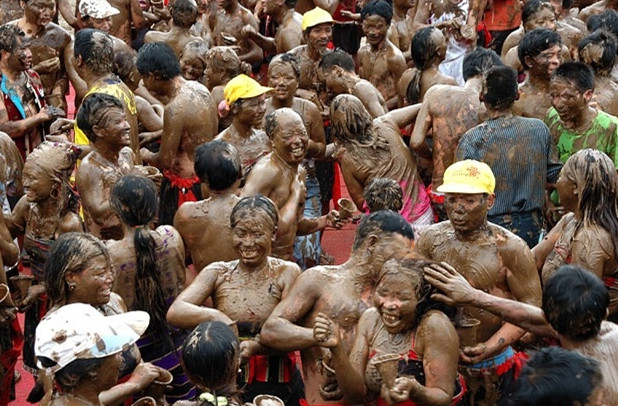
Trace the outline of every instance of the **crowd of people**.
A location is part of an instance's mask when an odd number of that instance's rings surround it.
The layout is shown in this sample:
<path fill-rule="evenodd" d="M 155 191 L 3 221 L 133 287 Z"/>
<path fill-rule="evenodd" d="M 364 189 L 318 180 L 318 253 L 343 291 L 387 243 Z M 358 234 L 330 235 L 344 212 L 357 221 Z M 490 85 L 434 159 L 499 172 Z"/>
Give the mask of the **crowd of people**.
<path fill-rule="evenodd" d="M 284 406 L 361 405 L 618 406 L 618 75 L 618 2 L 611 0 L 490 0 L 76 0 L 1 0 L 0 5 L 0 283 L 0 406 L 15 400 L 58 406 L 111 405 L 227 405 Z M 321 241 L 325 228 L 337 230 L 354 222 L 356 235 L 347 260 L 337 265 Z M 27 399 L 15 399 L 18 358 L 36 379 Z M 351 199 L 340 197 L 340 179 Z"/>

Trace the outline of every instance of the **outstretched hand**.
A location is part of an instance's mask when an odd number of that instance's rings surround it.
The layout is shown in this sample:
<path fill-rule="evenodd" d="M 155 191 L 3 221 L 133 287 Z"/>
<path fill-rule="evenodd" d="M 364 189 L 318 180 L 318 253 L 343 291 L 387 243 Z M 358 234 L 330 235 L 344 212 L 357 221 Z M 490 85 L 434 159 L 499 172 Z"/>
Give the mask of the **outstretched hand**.
<path fill-rule="evenodd" d="M 393 387 L 389 387 L 385 384 L 382 385 L 381 390 L 381 398 L 385 400 L 390 405 L 402 403 L 410 400 L 410 396 L 417 391 L 420 384 L 414 377 L 403 376 L 396 379 Z"/>
<path fill-rule="evenodd" d="M 313 331 L 314 340 L 321 346 L 327 348 L 332 348 L 337 347 L 341 343 L 339 326 L 324 314 L 323 313 L 319 313 L 316 318 Z"/>
<path fill-rule="evenodd" d="M 463 276 L 458 273 L 455 269 L 445 262 L 438 264 L 432 264 L 424 268 L 424 276 L 425 280 L 441 291 L 431 295 L 432 299 L 440 301 L 452 306 L 464 305 L 470 303 L 474 294 L 475 290 Z"/>

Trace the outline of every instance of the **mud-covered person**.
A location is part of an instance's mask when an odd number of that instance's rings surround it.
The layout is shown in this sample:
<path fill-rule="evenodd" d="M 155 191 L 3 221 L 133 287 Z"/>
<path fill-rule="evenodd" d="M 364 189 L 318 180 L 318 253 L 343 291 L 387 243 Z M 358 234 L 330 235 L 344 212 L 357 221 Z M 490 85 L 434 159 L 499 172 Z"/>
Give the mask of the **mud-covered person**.
<path fill-rule="evenodd" d="M 496 66 L 485 72 L 482 89 L 478 96 L 485 106 L 489 119 L 466 132 L 461 137 L 455 155 L 456 160 L 472 159 L 481 161 L 489 165 L 496 179 L 495 201 L 488 214 L 488 220 L 509 230 L 523 239 L 531 249 L 539 242 L 544 230 L 543 211 L 546 186 L 555 184 L 562 166 L 558 159 L 554 143 L 546 126 L 540 119 L 520 117 L 513 115 L 512 108 L 518 94 L 517 75 L 515 70 L 507 66 Z"/>
<path fill-rule="evenodd" d="M 324 116 L 326 114 L 323 103 L 326 96 L 322 91 L 322 86 L 318 78 L 318 65 L 322 57 L 325 53 L 330 52 L 327 47 L 332 38 L 332 34 L 334 21 L 329 12 L 323 9 L 317 7 L 303 14 L 302 23 L 303 37 L 305 44 L 292 49 L 289 53 L 298 63 L 300 67 L 300 75 L 299 88 L 297 91 L 297 96 L 314 102 Z"/>
<path fill-rule="evenodd" d="M 260 336 L 260 343 L 282 351 L 301 350 L 305 387 L 305 405 L 339 405 L 343 395 L 329 366 L 330 352 L 321 348 L 319 343 L 314 339 L 313 329 L 317 315 L 322 313 L 338 323 L 342 332 L 342 338 L 345 351 L 349 352 L 355 337 L 358 320 L 365 310 L 373 305 L 372 298 L 378 275 L 384 263 L 391 258 L 401 258 L 408 252 L 414 235 L 410 226 L 402 216 L 389 210 L 372 213 L 364 218 L 358 226 L 350 258 L 344 264 L 336 266 L 317 266 L 302 273 L 297 279 L 289 293 L 273 311 L 263 327 Z"/>
<path fill-rule="evenodd" d="M 269 84 L 273 89 L 271 96 L 266 101 L 266 115 L 281 107 L 289 107 L 296 111 L 303 117 L 309 138 L 305 158 L 302 164 L 306 171 L 306 177 L 305 182 L 306 194 L 304 210 L 304 216 L 308 218 L 320 217 L 322 213 L 320 186 L 316 174 L 316 160 L 323 159 L 326 149 L 325 134 L 321 115 L 319 109 L 310 101 L 294 96 L 297 89 L 300 76 L 299 65 L 288 53 L 272 58 L 268 69 Z M 296 261 L 303 270 L 314 266 L 319 263 L 322 250 L 320 242 L 321 236 L 320 231 L 303 236 L 297 236 L 294 245 L 294 257 Z"/>
<path fill-rule="evenodd" d="M 242 30 L 244 26 L 250 25 L 257 31 L 259 28 L 257 19 L 251 11 L 241 5 L 238 0 L 217 0 L 218 8 L 210 20 L 215 22 L 212 29 L 213 43 L 217 46 L 239 46 L 237 53 L 241 61 L 251 64 L 257 64 L 261 62 L 263 58 L 263 51 L 254 41 L 248 38 L 243 38 Z"/>
<path fill-rule="evenodd" d="M 494 203 L 495 177 L 487 164 L 472 160 L 465 160 L 451 165 L 445 172 L 443 184 L 437 191 L 445 193 L 445 206 L 449 220 L 431 226 L 421 233 L 416 242 L 416 251 L 428 259 L 455 264 L 465 278 L 478 288 L 497 296 L 506 297 L 537 306 L 541 304 L 541 288 L 532 253 L 523 240 L 507 230 L 487 221 L 487 213 Z M 470 398 L 480 405 L 493 405 L 508 386 L 521 368 L 524 355 L 513 350 L 512 345 L 525 334 L 525 330 L 502 320 L 486 311 L 471 307 L 463 307 L 460 314 L 464 317 L 477 319 L 481 323 L 477 326 L 475 345 L 463 347 L 460 352 L 460 370 L 468 384 Z"/>
<path fill-rule="evenodd" d="M 192 34 L 190 30 L 197 19 L 198 11 L 198 7 L 195 0 L 175 0 L 171 6 L 172 25 L 169 31 L 165 32 L 155 31 L 151 31 L 147 32 L 144 38 L 145 43 L 163 42 L 169 45 L 174 51 L 179 59 L 186 45 L 192 41 L 202 41 L 202 38 Z"/>
<path fill-rule="evenodd" d="M 93 149 L 82 161 L 76 173 L 76 184 L 81 198 L 86 230 L 98 238 L 120 240 L 123 236 L 123 230 L 119 220 L 110 204 L 110 195 L 112 186 L 121 178 L 135 171 L 135 157 L 130 147 L 130 127 L 125 115 L 122 103 L 114 97 L 103 93 L 95 93 L 87 98 L 82 104 L 76 118 L 76 123 L 85 133 Z"/>
<path fill-rule="evenodd" d="M 241 32 L 244 38 L 252 39 L 257 45 L 267 53 L 278 54 L 289 51 L 302 44 L 302 15 L 295 10 L 297 0 L 267 0 L 263 2 L 263 11 L 266 16 L 276 22 L 277 28 L 274 37 L 265 36 L 260 33 L 251 25 L 245 25 Z"/>
<path fill-rule="evenodd" d="M 361 9 L 362 26 L 363 32 L 367 40 L 367 44 L 361 47 L 358 52 L 358 72 L 360 77 L 369 81 L 379 90 L 384 98 L 389 109 L 397 108 L 397 84 L 402 74 L 407 68 L 406 62 L 402 53 L 388 38 L 388 32 L 391 22 L 393 13 L 392 4 L 384 0 L 372 0 Z"/>
<path fill-rule="evenodd" d="M 229 218 L 232 234 L 232 244 L 239 258 L 229 262 L 215 262 L 204 268 L 196 278 L 177 298 L 168 311 L 167 321 L 181 328 L 191 328 L 205 321 L 220 321 L 230 325 L 234 324 L 241 341 L 240 350 L 243 361 L 248 361 L 243 368 L 242 381 L 238 383 L 244 386 L 243 400 L 250 401 L 258 394 L 265 393 L 282 397 L 287 404 L 297 406 L 302 395 L 302 379 L 292 356 L 285 353 L 278 353 L 262 345 L 258 335 L 263 324 L 280 301 L 288 295 L 294 281 L 301 272 L 296 264 L 270 256 L 272 245 L 277 231 L 278 211 L 273 201 L 261 195 L 242 198 L 234 208 Z M 214 304 L 213 309 L 202 305 L 210 296 Z"/>
<path fill-rule="evenodd" d="M 161 187 L 161 205 L 159 211 L 159 225 L 172 224 L 177 209 L 184 201 L 196 201 L 202 198 L 200 182 L 194 171 L 194 157 L 197 146 L 213 139 L 217 131 L 217 109 L 210 93 L 206 87 L 195 81 L 187 81 L 181 75 L 180 63 L 170 46 L 161 42 L 145 44 L 139 51 L 136 66 L 142 78 L 142 82 L 148 91 L 164 105 L 162 141 L 158 152 L 154 153 L 145 148 L 141 149 L 142 159 L 147 163 L 160 169 L 164 178 Z"/>
<path fill-rule="evenodd" d="M 105 32 L 91 28 L 86 28 L 76 32 L 75 37 L 73 55 L 75 73 L 85 82 L 87 90 L 84 99 L 96 93 L 102 93 L 111 95 L 116 98 L 122 103 L 125 115 L 130 127 L 130 146 L 134 153 L 136 163 L 141 163 L 138 133 L 137 109 L 134 95 L 127 85 L 113 73 L 114 65 L 114 55 L 115 51 L 113 38 Z M 86 151 L 90 151 L 89 139 L 77 122 L 75 128 L 75 143 Z"/>
<path fill-rule="evenodd" d="M 0 92 L 3 101 L 0 105 L 0 131 L 5 132 L 13 139 L 23 159 L 38 145 L 43 141 L 44 130 L 43 125 L 50 122 L 56 118 L 64 116 L 64 112 L 54 106 L 46 106 L 43 87 L 38 74 L 32 70 L 32 53 L 29 48 L 29 42 L 17 26 L 5 24 L 0 27 L 0 68 L 2 85 Z"/>
<path fill-rule="evenodd" d="M 410 68 L 403 72 L 397 83 L 398 107 L 422 102 L 427 91 L 434 85 L 442 84 L 456 86 L 458 85 L 455 79 L 440 72 L 439 67 L 444 60 L 446 56 L 447 43 L 444 34 L 438 29 L 434 27 L 425 27 L 417 31 L 412 38 L 411 43 L 411 56 L 414 67 Z"/>
<path fill-rule="evenodd" d="M 370 82 L 358 76 L 355 71 L 355 62 L 351 55 L 340 49 L 336 49 L 323 55 L 319 65 L 318 75 L 329 94 L 329 97 L 334 97 L 340 94 L 351 94 L 359 98 L 369 113 L 375 118 L 379 117 L 388 112 L 384 98 L 377 88 Z"/>
<path fill-rule="evenodd" d="M 518 46 L 518 57 L 527 74 L 525 81 L 519 87 L 519 97 L 513 108 L 513 113 L 520 116 L 544 119 L 551 105 L 551 99 L 549 95 L 550 77 L 562 62 L 561 47 L 562 43 L 559 34 L 548 29 L 539 28 L 531 31 L 526 34 Z"/>
<path fill-rule="evenodd" d="M 263 86 L 255 80 L 244 74 L 240 74 L 229 81 L 223 89 L 224 100 L 219 106 L 219 115 L 232 116 L 231 125 L 217 135 L 216 139 L 227 142 L 234 146 L 238 152 L 242 167 L 241 188 L 245 184 L 246 178 L 258 160 L 271 152 L 272 148 L 270 140 L 262 128 L 266 107 L 266 93 L 270 92 L 272 88 Z"/>
<path fill-rule="evenodd" d="M 234 207 L 240 199 L 237 195 L 242 173 L 240 159 L 237 150 L 233 145 L 221 140 L 214 140 L 197 147 L 195 157 L 195 172 L 202 182 L 208 189 L 210 196 L 206 199 L 195 202 L 185 202 L 179 208 L 174 218 L 174 226 L 181 235 L 195 268 L 198 272 L 211 263 L 218 261 L 230 261 L 238 258 L 238 254 L 232 244 L 232 235 L 229 221 L 230 215 Z"/>
<path fill-rule="evenodd" d="M 112 23 L 110 31 L 110 35 L 119 38 L 129 46 L 132 46 L 132 29 L 139 30 L 147 25 L 147 21 L 144 17 L 143 12 L 140 5 L 139 0 L 109 0 L 110 5 L 120 12 L 112 16 Z M 81 0 L 77 0 L 77 9 Z"/>
<path fill-rule="evenodd" d="M 351 95 L 344 94 L 336 97 L 331 104 L 331 115 L 333 134 L 336 144 L 342 147 L 339 159 L 344 180 L 352 199 L 358 208 L 364 210 L 363 188 L 375 177 L 386 177 L 396 180 L 404 191 L 403 207 L 400 212 L 416 232 L 433 223 L 433 214 L 428 196 L 418 173 L 416 161 L 401 138 L 400 129 L 413 121 L 420 108 L 418 104 L 394 110 L 376 119 L 372 118 L 359 99 Z"/>
<path fill-rule="evenodd" d="M 242 191 L 242 196 L 250 196 L 261 194 L 274 201 L 280 213 L 279 228 L 277 232 L 277 237 L 273 245 L 273 256 L 288 260 L 293 257 L 293 244 L 296 235 L 306 235 L 322 230 L 328 226 L 340 228 L 343 224 L 339 221 L 336 210 L 315 218 L 304 218 L 304 189 L 305 171 L 299 167 L 305 157 L 308 143 L 308 134 L 302 118 L 296 111 L 286 107 L 274 111 L 265 117 L 265 130 L 272 144 L 273 152 L 259 161 L 250 172 Z"/>
<path fill-rule="evenodd" d="M 589 271 L 578 266 L 568 265 L 563 266 L 544 284 L 542 306 L 538 307 L 493 295 L 474 287 L 452 267 L 441 264 L 424 269 L 425 278 L 441 292 L 432 296 L 450 305 L 471 306 L 480 308 L 492 313 L 506 321 L 518 325 L 539 336 L 557 339 L 563 348 L 593 358 L 599 362 L 603 377 L 601 386 L 605 391 L 607 404 L 616 404 L 618 400 L 618 327 L 615 323 L 606 320 L 610 296 L 603 282 Z"/>
<path fill-rule="evenodd" d="M 410 139 L 410 147 L 415 148 L 423 147 L 427 137 L 431 136 L 433 142 L 432 149 L 432 182 L 427 189 L 434 210 L 440 221 L 448 220 L 444 208 L 444 194 L 435 190 L 442 184 L 442 180 L 445 169 L 455 161 L 455 151 L 460 138 L 465 132 L 479 124 L 485 119 L 486 111 L 484 104 L 479 100 L 484 73 L 491 68 L 502 64 L 497 54 L 491 50 L 479 47 L 465 56 L 463 64 L 463 77 L 466 82 L 463 87 L 455 85 L 442 84 L 433 86 L 426 93 Z"/>
<path fill-rule="evenodd" d="M 52 21 L 56 14 L 56 0 L 21 0 L 20 3 L 24 9 L 23 17 L 10 23 L 19 27 L 30 42 L 29 47 L 32 52 L 32 69 L 40 75 L 44 90 L 47 103 L 61 109 L 66 112 L 67 106 L 65 95 L 69 92 L 69 84 L 65 64 L 67 48 L 71 41 L 71 36 L 61 27 Z"/>
<path fill-rule="evenodd" d="M 588 65 L 578 62 L 570 62 L 562 65 L 555 71 L 550 82 L 550 94 L 553 107 L 548 111 L 545 121 L 556 144 L 560 159 L 564 162 L 577 151 L 586 148 L 593 148 L 602 151 L 608 155 L 618 167 L 618 118 L 591 106 L 591 100 L 595 91 L 594 74 Z"/>
<path fill-rule="evenodd" d="M 595 84 L 593 97 L 591 101 L 596 102 L 598 109 L 614 116 L 618 116 L 618 98 L 614 96 L 618 93 L 618 83 L 613 79 L 611 74 L 615 64 L 616 53 L 618 53 L 618 40 L 608 32 L 604 30 L 598 30 L 580 40 L 578 49 L 579 61 L 584 63 L 593 68 Z"/>

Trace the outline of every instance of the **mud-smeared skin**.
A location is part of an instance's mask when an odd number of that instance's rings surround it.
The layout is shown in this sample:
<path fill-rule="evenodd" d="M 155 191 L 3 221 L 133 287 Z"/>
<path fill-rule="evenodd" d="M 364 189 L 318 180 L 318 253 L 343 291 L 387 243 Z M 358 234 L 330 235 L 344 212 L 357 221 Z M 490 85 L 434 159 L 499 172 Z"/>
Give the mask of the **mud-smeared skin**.
<path fill-rule="evenodd" d="M 432 155 L 433 159 L 432 186 L 434 190 L 441 185 L 444 172 L 455 160 L 455 153 L 459 140 L 464 133 L 484 120 L 486 111 L 484 104 L 480 102 L 478 96 L 481 89 L 481 78 L 473 78 L 468 80 L 464 87 L 441 85 L 435 86 L 427 93 L 417 119 L 410 142 L 412 146 L 416 146 L 424 140 L 427 134 L 431 133 L 433 144 Z"/>
<path fill-rule="evenodd" d="M 0 2 L 0 24 L 5 24 L 11 21 L 21 18 L 23 15 L 23 11 L 19 4 L 19 0 L 8 0 Z"/>
<path fill-rule="evenodd" d="M 287 205 L 292 204 L 291 212 L 297 211 L 292 217 L 299 220 L 303 217 L 304 197 L 296 197 L 296 204 L 290 201 L 295 198 L 292 189 L 296 187 L 304 188 L 303 182 L 305 177 L 304 172 L 299 170 L 299 166 L 306 152 L 308 140 L 307 132 L 300 116 L 291 109 L 285 108 L 278 111 L 276 128 L 273 135 L 273 153 L 263 158 L 255 165 L 247 178 L 246 183 L 242 191 L 242 196 L 252 196 L 258 194 L 262 194 L 272 200 L 280 211 Z M 278 234 L 273 246 L 273 256 L 285 259 L 291 259 L 293 244 L 299 221 L 292 221 L 287 230 L 278 229 Z M 293 159 L 292 148 L 301 149 L 302 156 Z M 285 140 L 281 137 L 294 133 L 294 139 Z M 276 148 L 278 141 L 282 148 Z"/>
<path fill-rule="evenodd" d="M 120 240 L 124 236 L 120 222 L 109 203 L 112 186 L 121 178 L 135 171 L 134 160 L 134 155 L 130 148 L 126 147 L 119 151 L 115 157 L 111 159 L 102 155 L 94 146 L 94 150 L 83 159 L 78 169 L 76 177 L 77 185 L 82 201 L 85 227 L 88 232 L 101 239 L 111 239 Z"/>
<path fill-rule="evenodd" d="M 44 88 L 47 102 L 66 111 L 67 106 L 64 98 L 69 89 L 69 84 L 64 62 L 65 49 L 71 42 L 71 37 L 63 28 L 52 22 L 41 22 L 41 16 L 48 11 L 35 10 L 31 2 L 28 1 L 23 17 L 10 23 L 19 26 L 30 41 L 29 47 L 32 53 L 32 67 L 34 68 L 42 62 L 58 57 L 60 61 L 58 68 L 52 71 L 37 69 Z M 54 0 L 38 0 L 38 3 L 44 3 L 55 8 Z M 49 15 L 50 19 L 54 16 Z"/>
<path fill-rule="evenodd" d="M 238 3 L 237 0 L 219 0 L 219 7 L 214 15 L 213 40 L 215 46 L 235 45 L 225 41 L 224 36 L 233 36 L 237 41 L 236 45 L 240 47 L 238 54 L 240 59 L 252 63 L 245 57 L 254 52 L 254 48 L 259 48 L 261 57 L 261 50 L 252 40 L 244 39 L 242 37 L 241 31 L 244 25 L 251 25 L 258 31 L 258 24 L 256 19 L 250 11 Z"/>
<path fill-rule="evenodd" d="M 215 261 L 230 261 L 239 257 L 232 245 L 231 238 L 230 215 L 235 205 L 240 199 L 234 193 L 224 195 L 213 194 L 207 199 L 197 202 L 185 202 L 178 210 L 174 219 L 174 226 L 180 233 L 197 271 L 201 270 L 206 266 Z"/>
<path fill-rule="evenodd" d="M 235 147 L 238 152 L 241 161 L 242 169 L 242 180 L 244 182 L 253 167 L 259 159 L 269 154 L 272 150 L 271 143 L 268 137 L 262 129 L 252 128 L 252 123 L 244 123 L 236 116 L 232 121 L 232 125 L 219 134 L 215 139 L 226 141 Z M 244 108 L 241 105 L 240 109 Z"/>
<path fill-rule="evenodd" d="M 475 287 L 496 296 L 509 298 L 539 306 L 541 298 L 541 289 L 532 254 L 523 240 L 503 228 L 486 222 L 487 204 L 477 201 L 478 195 L 462 195 L 446 194 L 445 208 L 450 219 L 457 222 L 445 221 L 432 226 L 422 232 L 416 243 L 416 250 L 428 259 L 446 262 L 453 265 Z M 524 334 L 524 330 L 502 322 L 500 318 L 478 308 L 464 307 L 463 313 L 466 317 L 479 319 L 481 323 L 477 330 L 477 343 L 487 346 L 492 342 L 496 343 L 495 353 L 483 355 L 487 358 L 501 352 Z M 487 392 L 486 400 L 488 405 L 498 398 L 494 381 L 484 382 L 483 378 L 466 374 L 473 393 L 482 385 Z M 466 364 L 461 364 L 464 372 Z"/>
<path fill-rule="evenodd" d="M 385 37 L 379 43 L 373 44 L 367 44 L 361 47 L 358 52 L 358 71 L 360 77 L 369 81 L 379 90 L 386 102 L 388 107 L 392 109 L 397 106 L 397 82 L 406 68 L 406 62 L 401 51 L 396 47 Z M 367 18 L 378 17 L 376 16 L 371 16 Z"/>
<path fill-rule="evenodd" d="M 322 358 L 328 362 L 330 351 L 321 349 L 313 338 L 313 328 L 317 314 L 323 313 L 339 325 L 342 335 L 342 341 L 346 352 L 350 352 L 357 330 L 358 320 L 365 310 L 373 305 L 372 298 L 378 273 L 385 261 L 394 257 L 401 258 L 409 249 L 409 241 L 397 234 L 372 230 L 357 249 L 353 251 L 348 261 L 340 266 L 318 266 L 305 271 L 297 280 L 288 296 L 273 312 L 261 333 L 261 341 L 274 348 L 289 349 L 298 346 L 301 350 L 305 387 L 305 397 L 309 404 L 329 404 L 341 396 L 328 396 L 341 391 L 333 378 L 321 365 Z M 308 335 L 310 341 L 301 344 L 300 334 Z M 325 394 L 330 400 L 324 400 Z"/>
<path fill-rule="evenodd" d="M 167 169 L 182 178 L 190 178 L 196 175 L 193 168 L 195 151 L 198 145 L 212 140 L 217 133 L 217 112 L 213 97 L 205 86 L 194 81 L 188 81 L 179 76 L 173 79 L 172 89 L 170 94 L 155 95 L 165 105 L 163 135 L 161 147 L 158 153 L 154 154 L 144 149 L 141 150 L 142 159 L 146 162 L 163 170 Z"/>
<path fill-rule="evenodd" d="M 109 0 L 110 5 L 120 12 L 112 17 L 112 26 L 110 30 L 110 34 L 120 39 L 130 46 L 132 37 L 131 32 L 132 26 L 138 29 L 142 27 L 145 21 L 142 10 L 137 1 L 133 0 Z"/>

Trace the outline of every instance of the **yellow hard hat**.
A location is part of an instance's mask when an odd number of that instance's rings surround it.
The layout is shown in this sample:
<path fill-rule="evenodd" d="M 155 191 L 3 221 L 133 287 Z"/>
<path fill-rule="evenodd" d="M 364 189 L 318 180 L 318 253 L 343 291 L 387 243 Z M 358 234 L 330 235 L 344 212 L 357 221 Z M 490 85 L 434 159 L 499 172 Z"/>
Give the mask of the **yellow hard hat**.
<path fill-rule="evenodd" d="M 245 99 L 259 96 L 274 89 L 270 87 L 265 87 L 253 79 L 243 74 L 240 74 L 229 81 L 224 88 L 224 97 L 228 105 L 231 105 L 239 99 Z"/>
<path fill-rule="evenodd" d="M 495 177 L 490 167 L 485 163 L 474 160 L 465 160 L 454 163 L 446 169 L 443 179 L 443 184 L 437 188 L 437 192 L 446 193 L 476 194 L 481 193 L 493 194 L 495 187 Z"/>
<path fill-rule="evenodd" d="M 305 13 L 302 18 L 302 30 L 304 31 L 308 28 L 310 28 L 320 24 L 327 23 L 333 23 L 335 22 L 329 12 L 319 7 L 315 7 L 315 8 Z"/>

